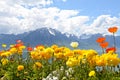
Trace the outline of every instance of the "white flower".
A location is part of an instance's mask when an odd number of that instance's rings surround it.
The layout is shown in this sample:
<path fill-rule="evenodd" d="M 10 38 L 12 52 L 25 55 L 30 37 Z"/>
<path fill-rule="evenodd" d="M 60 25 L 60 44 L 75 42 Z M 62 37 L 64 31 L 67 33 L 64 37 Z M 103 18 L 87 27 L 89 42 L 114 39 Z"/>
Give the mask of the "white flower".
<path fill-rule="evenodd" d="M 64 67 L 62 65 L 60 69 L 62 72 L 64 69 Z"/>
<path fill-rule="evenodd" d="M 66 80 L 67 78 L 65 76 L 61 79 L 63 80 Z"/>
<path fill-rule="evenodd" d="M 72 46 L 74 48 L 78 47 L 79 43 L 77 42 L 71 42 L 70 46 Z"/>
<path fill-rule="evenodd" d="M 49 80 L 45 78 L 44 78 L 41 80 Z"/>
<path fill-rule="evenodd" d="M 37 50 L 35 47 L 34 50 Z"/>
<path fill-rule="evenodd" d="M 50 74 L 46 77 L 49 78 L 50 78 L 54 75 Z"/>
<path fill-rule="evenodd" d="M 70 75 L 68 71 L 65 71 L 66 76 L 69 76 Z"/>
<path fill-rule="evenodd" d="M 51 78 L 49 78 L 49 80 L 54 80 Z"/>
<path fill-rule="evenodd" d="M 57 71 L 53 71 L 53 75 L 56 75 L 57 73 Z"/>
<path fill-rule="evenodd" d="M 55 75 L 59 78 L 60 78 L 60 74 Z"/>
<path fill-rule="evenodd" d="M 59 80 L 58 77 L 54 76 L 53 75 L 53 80 Z"/>
<path fill-rule="evenodd" d="M 68 70 L 72 75 L 74 72 L 75 71 L 71 68 L 69 68 Z"/>

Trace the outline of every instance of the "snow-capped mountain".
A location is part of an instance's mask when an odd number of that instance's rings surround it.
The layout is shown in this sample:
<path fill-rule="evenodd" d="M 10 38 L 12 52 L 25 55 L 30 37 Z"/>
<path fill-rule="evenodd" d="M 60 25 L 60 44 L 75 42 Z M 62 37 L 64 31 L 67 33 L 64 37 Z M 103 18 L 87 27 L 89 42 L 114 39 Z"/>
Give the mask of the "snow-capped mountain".
<path fill-rule="evenodd" d="M 61 33 L 60 31 L 50 28 L 42 28 L 32 31 L 28 32 L 24 32 L 26 33 L 16 35 L 12 34 L 0 34 L 0 44 L 4 44 L 3 43 L 10 45 L 8 44 L 13 44 L 17 42 L 15 41 L 19 39 L 21 40 L 26 44 L 24 45 L 28 45 L 28 44 L 32 46 L 35 46 L 39 44 L 42 44 L 47 46 L 47 45 L 49 46 L 53 44 L 57 44 L 61 46 L 65 46 L 70 47 L 70 43 L 74 41 L 80 42 L 79 43 L 79 48 L 84 49 L 96 49 L 96 50 L 100 49 L 99 45 L 96 43 L 96 39 L 101 36 L 102 36 L 101 34 L 89 35 L 85 35 L 85 34 L 79 37 L 79 38 L 76 36 L 72 34 L 65 33 Z M 113 43 L 113 38 L 110 36 L 106 36 L 106 40 L 111 43 L 108 45 L 112 46 L 113 45 L 112 41 Z M 117 47 L 120 48 L 120 36 L 117 36 L 116 39 Z"/>
<path fill-rule="evenodd" d="M 48 30 L 50 34 L 55 36 L 55 30 L 54 30 L 50 28 L 48 28 Z"/>
<path fill-rule="evenodd" d="M 28 32 L 24 32 L 26 33 L 16 35 L 12 34 L 0 34 L 0 43 L 3 44 L 1 43 L 10 44 L 14 44 L 16 40 L 20 39 L 24 42 L 27 44 L 25 45 L 29 44 L 33 46 L 40 44 L 47 45 L 57 44 L 60 45 L 66 45 L 70 44 L 70 42 L 74 41 L 78 41 L 78 38 L 75 36 L 71 35 L 68 37 L 67 35 L 60 32 L 54 29 L 50 28 L 41 28 L 33 31 Z"/>

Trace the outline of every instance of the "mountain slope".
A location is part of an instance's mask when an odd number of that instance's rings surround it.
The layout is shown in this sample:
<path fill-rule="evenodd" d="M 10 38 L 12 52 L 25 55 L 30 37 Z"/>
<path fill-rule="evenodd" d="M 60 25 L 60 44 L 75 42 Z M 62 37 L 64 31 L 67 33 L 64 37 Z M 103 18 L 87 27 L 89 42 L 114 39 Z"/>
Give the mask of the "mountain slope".
<path fill-rule="evenodd" d="M 48 28 L 41 28 L 33 31 L 28 32 L 24 32 L 26 33 L 16 35 L 12 34 L 0 34 L 0 44 L 3 44 L 4 43 L 9 45 L 12 44 L 16 43 L 16 40 L 20 39 L 21 40 L 26 44 L 24 45 L 28 45 L 28 44 L 32 46 L 35 46 L 39 44 L 47 45 L 49 46 L 53 44 L 57 44 L 61 46 L 65 46 L 70 47 L 70 43 L 74 41 L 80 42 L 79 43 L 79 48 L 84 49 L 95 49 L 99 51 L 101 49 L 97 43 L 96 44 L 96 39 L 101 36 L 103 35 L 99 34 L 91 35 L 89 36 L 83 35 L 80 37 L 79 38 L 74 35 L 66 33 L 64 33 L 64 34 L 54 29 Z M 106 42 L 107 40 L 110 44 L 108 45 L 113 46 L 113 37 L 111 36 L 106 36 Z M 116 43 L 117 43 L 116 45 L 119 49 L 120 47 L 120 36 L 117 36 L 116 39 Z M 1 45 L 0 47 L 1 49 Z"/>
<path fill-rule="evenodd" d="M 27 32 L 22 34 L 15 35 L 11 34 L 1 34 L 0 37 L 0 43 L 2 44 L 4 43 L 9 45 L 10 44 L 14 44 L 16 40 L 20 39 L 21 40 L 27 45 L 28 44 L 30 44 L 32 46 L 39 45 L 37 44 L 50 45 L 55 44 L 62 45 L 66 45 L 70 44 L 70 42 L 74 41 L 78 41 L 78 38 L 76 36 L 72 35 L 69 34 L 69 36 L 65 34 L 63 34 L 60 32 L 54 29 L 48 28 L 42 28 L 38 29 L 34 31 Z"/>

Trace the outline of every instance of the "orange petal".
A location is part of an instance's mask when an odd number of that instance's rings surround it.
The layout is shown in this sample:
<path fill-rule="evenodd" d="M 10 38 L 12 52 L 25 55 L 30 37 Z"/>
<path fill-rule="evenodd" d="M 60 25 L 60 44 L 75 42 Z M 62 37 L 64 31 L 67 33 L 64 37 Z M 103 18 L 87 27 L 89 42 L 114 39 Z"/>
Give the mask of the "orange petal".
<path fill-rule="evenodd" d="M 106 48 L 107 47 L 109 43 L 107 42 L 102 42 L 104 43 L 100 43 L 100 45 L 102 48 Z"/>
<path fill-rule="evenodd" d="M 118 28 L 116 27 L 112 27 L 108 28 L 108 30 L 110 33 L 114 33 L 117 32 Z"/>
<path fill-rule="evenodd" d="M 105 41 L 105 37 L 101 37 L 97 38 L 96 42 L 101 43 Z"/>

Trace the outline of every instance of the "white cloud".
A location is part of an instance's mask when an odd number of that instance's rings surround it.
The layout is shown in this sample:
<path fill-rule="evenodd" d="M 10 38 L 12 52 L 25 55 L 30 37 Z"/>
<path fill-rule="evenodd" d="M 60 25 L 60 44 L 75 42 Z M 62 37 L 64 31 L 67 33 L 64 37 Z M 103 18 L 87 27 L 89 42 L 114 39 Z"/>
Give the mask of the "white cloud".
<path fill-rule="evenodd" d="M 83 33 L 88 34 L 94 34 L 99 33 L 104 34 L 108 34 L 108 31 L 107 31 L 109 27 L 116 26 L 120 27 L 119 21 L 120 23 L 120 18 L 114 17 L 109 16 L 111 15 L 102 15 L 100 16 L 99 16 L 95 19 L 94 19 L 93 23 L 92 23 L 89 25 L 88 26 L 84 31 Z"/>
<path fill-rule="evenodd" d="M 61 1 L 66 2 L 68 0 L 63 0 Z"/>
<path fill-rule="evenodd" d="M 56 7 L 47 7 L 49 8 L 43 7 L 47 5 L 53 4 L 53 0 L 17 0 L 1 0 L 0 3 L 0 33 L 12 33 L 17 34 L 25 32 L 32 30 L 34 30 L 38 28 L 45 27 L 49 27 L 54 28 L 64 33 L 65 32 L 77 35 L 77 36 L 83 34 L 92 34 L 99 33 L 106 34 L 107 32 L 107 28 L 113 26 L 120 26 L 119 21 L 120 23 L 120 18 L 114 17 L 109 16 L 111 15 L 101 15 L 96 18 L 92 21 L 91 22 L 91 17 L 87 16 L 81 16 L 79 15 L 79 11 L 75 10 L 62 10 Z"/>
<path fill-rule="evenodd" d="M 67 0 L 52 0 L 54 1 L 63 2 L 67 2 Z"/>
<path fill-rule="evenodd" d="M 53 4 L 53 0 L 1 0 L 0 3 L 5 3 L 10 6 L 13 6 L 17 4 L 18 5 L 22 5 L 26 7 L 29 6 L 27 7 L 32 6 L 39 6 L 43 7 L 47 5 Z"/>

